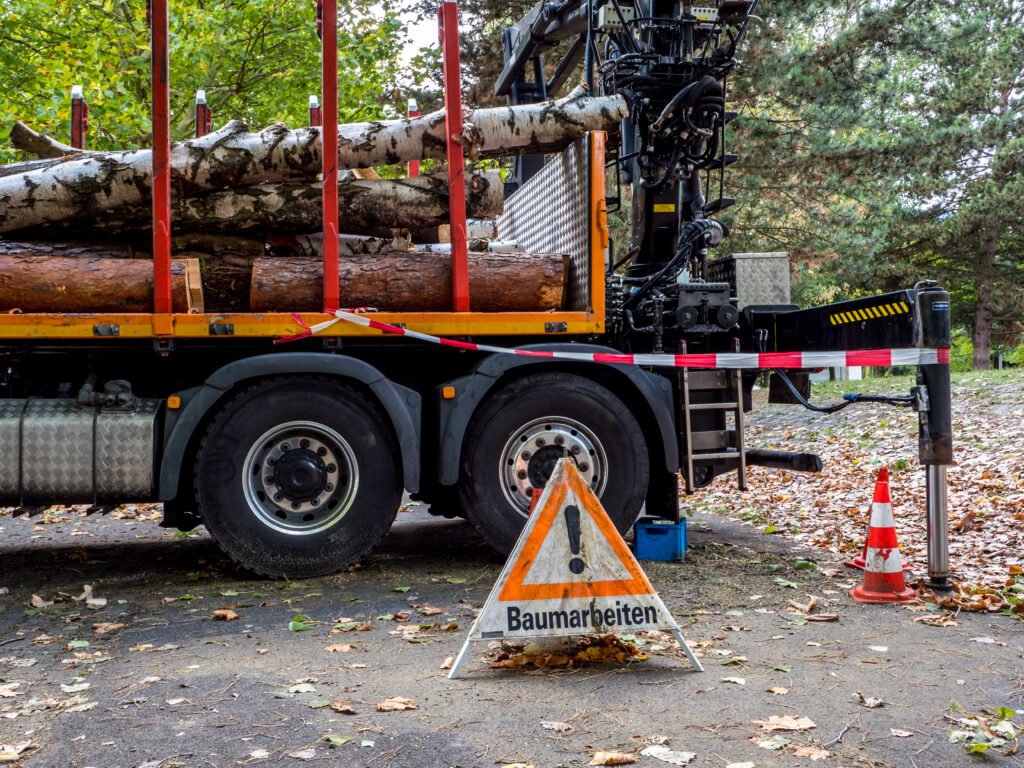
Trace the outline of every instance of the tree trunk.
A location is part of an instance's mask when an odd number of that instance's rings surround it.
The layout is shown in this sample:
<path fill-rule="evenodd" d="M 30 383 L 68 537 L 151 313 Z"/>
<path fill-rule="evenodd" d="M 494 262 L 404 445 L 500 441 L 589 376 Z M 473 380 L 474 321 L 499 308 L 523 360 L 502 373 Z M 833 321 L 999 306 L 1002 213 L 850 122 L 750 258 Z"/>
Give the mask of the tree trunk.
<path fill-rule="evenodd" d="M 348 257 L 340 261 L 340 293 L 343 307 L 370 306 L 385 311 L 450 311 L 452 306 L 450 258 L 421 252 L 398 252 Z M 568 260 L 563 255 L 474 252 L 469 254 L 470 303 L 473 311 L 542 311 L 561 308 Z M 322 260 L 306 258 L 274 259 L 261 257 L 254 262 L 251 289 L 250 310 L 258 312 L 283 311 L 318 311 L 322 306 Z"/>
<path fill-rule="evenodd" d="M 152 261 L 84 256 L 40 255 L 37 249 L 24 253 L 10 253 L 0 256 L 0 311 L 19 310 L 23 312 L 108 312 L 139 313 L 152 311 L 154 291 Z M 174 312 L 190 311 L 186 278 L 186 260 L 173 260 L 172 265 L 172 297 Z"/>
<path fill-rule="evenodd" d="M 993 276 L 995 265 L 996 237 L 994 233 L 989 233 L 979 255 L 979 267 L 976 279 L 976 309 L 973 333 L 973 369 L 979 371 L 991 370 L 991 348 L 993 325 Z"/>
<path fill-rule="evenodd" d="M 151 150 L 108 153 L 93 153 L 46 161 L 43 168 L 0 177 L 0 233 L 75 217 L 87 220 L 119 206 L 148 205 L 152 159 Z M 233 121 L 219 130 L 171 147 L 172 182 L 179 196 L 210 190 L 286 181 L 313 181 L 321 166 L 320 128 L 290 129 L 279 124 L 252 135 L 243 123 Z M 588 97 L 575 93 L 558 101 L 465 112 L 461 139 L 471 158 L 560 150 L 588 130 L 614 130 L 629 110 L 620 96 Z M 414 159 L 445 157 L 444 112 L 437 112 L 417 118 L 339 126 L 339 168 L 362 168 L 403 162 Z"/>

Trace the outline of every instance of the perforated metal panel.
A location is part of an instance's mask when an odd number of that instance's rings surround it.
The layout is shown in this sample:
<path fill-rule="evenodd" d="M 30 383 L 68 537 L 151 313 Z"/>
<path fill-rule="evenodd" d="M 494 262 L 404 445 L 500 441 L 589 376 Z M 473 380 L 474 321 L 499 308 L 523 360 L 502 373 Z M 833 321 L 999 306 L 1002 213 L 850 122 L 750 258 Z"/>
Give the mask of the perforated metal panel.
<path fill-rule="evenodd" d="M 499 240 L 514 241 L 528 252 L 565 254 L 569 256 L 569 271 L 563 308 L 568 310 L 587 311 L 591 304 L 589 272 L 591 247 L 590 236 L 589 134 L 585 134 L 565 151 L 552 157 L 541 171 L 506 200 L 503 214 L 498 217 Z"/>

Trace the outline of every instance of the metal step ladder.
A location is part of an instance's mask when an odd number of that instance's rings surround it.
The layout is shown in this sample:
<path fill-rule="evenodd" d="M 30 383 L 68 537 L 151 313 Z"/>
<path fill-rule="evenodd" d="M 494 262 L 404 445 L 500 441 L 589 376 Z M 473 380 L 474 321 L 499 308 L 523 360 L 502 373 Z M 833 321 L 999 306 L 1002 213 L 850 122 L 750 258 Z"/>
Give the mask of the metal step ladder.
<path fill-rule="evenodd" d="M 745 427 L 743 408 L 742 374 L 737 370 L 724 372 L 728 378 L 726 388 L 730 399 L 720 402 L 692 403 L 691 380 L 691 371 L 683 368 L 681 381 L 684 428 L 684 460 L 686 493 L 691 494 L 694 489 L 692 483 L 694 465 L 706 461 L 732 460 L 737 462 L 738 482 L 738 489 L 746 491 L 746 453 L 744 437 Z M 693 431 L 692 426 L 692 414 L 699 411 L 718 411 L 735 413 L 735 429 L 725 431 L 733 436 L 734 447 L 723 450 L 702 451 L 693 447 L 703 437 L 719 437 L 722 431 Z M 707 391 L 705 387 L 701 387 L 702 391 Z"/>

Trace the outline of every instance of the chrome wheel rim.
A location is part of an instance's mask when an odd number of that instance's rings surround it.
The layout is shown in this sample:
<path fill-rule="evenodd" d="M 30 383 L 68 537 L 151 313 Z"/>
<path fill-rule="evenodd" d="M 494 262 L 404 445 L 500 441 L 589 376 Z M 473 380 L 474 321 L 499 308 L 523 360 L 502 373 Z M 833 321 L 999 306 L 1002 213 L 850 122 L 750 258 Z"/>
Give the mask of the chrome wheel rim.
<path fill-rule="evenodd" d="M 499 476 L 503 493 L 510 505 L 524 517 L 528 516 L 534 488 L 543 489 L 560 458 L 572 458 L 587 484 L 599 497 L 607 485 L 608 463 L 604 448 L 591 430 L 577 421 L 559 415 L 536 419 L 520 427 L 506 442 L 500 457 Z"/>
<path fill-rule="evenodd" d="M 294 421 L 278 425 L 264 433 L 248 451 L 243 467 L 243 491 L 250 509 L 261 523 L 274 530 L 289 535 L 311 535 L 319 533 L 335 525 L 350 509 L 357 493 L 359 480 L 358 464 L 351 446 L 338 432 L 323 424 L 310 421 Z"/>

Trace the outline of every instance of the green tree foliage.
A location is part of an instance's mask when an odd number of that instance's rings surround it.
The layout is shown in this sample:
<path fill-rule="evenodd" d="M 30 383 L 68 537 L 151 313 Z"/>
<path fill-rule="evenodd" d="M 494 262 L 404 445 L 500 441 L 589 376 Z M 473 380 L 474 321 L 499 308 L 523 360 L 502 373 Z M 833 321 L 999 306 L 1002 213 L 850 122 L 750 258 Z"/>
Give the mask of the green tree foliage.
<path fill-rule="evenodd" d="M 824 300 L 905 286 L 921 278 L 939 278 L 953 293 L 958 320 L 972 331 L 976 368 L 988 368 L 992 341 L 1014 344 L 1024 317 L 1024 72 L 1024 6 L 1023 0 L 938 0 L 931 2 L 860 0 L 844 4 L 768 0 L 760 8 L 766 22 L 752 30 L 744 68 L 733 87 L 745 117 L 738 122 L 742 163 L 734 167 L 733 190 L 742 203 L 730 213 L 739 238 L 732 247 L 788 249 L 801 261 L 804 298 Z"/>
<path fill-rule="evenodd" d="M 150 52 L 144 0 L 4 0 L 0 5 L 0 125 L 7 127 L 20 118 L 37 131 L 68 141 L 71 84 L 81 84 L 90 107 L 89 147 L 97 149 L 131 148 L 148 144 L 150 132 Z M 278 120 L 294 126 L 306 125 L 308 96 L 320 92 L 320 45 L 315 28 L 314 0 L 175 0 L 170 3 L 172 135 L 179 140 L 192 135 L 194 91 L 205 88 L 216 126 L 230 119 L 243 119 L 256 130 Z M 398 103 L 399 55 L 405 39 L 393 0 L 349 0 L 339 8 L 339 45 L 340 117 L 347 122 L 394 115 Z M 12 149 L 0 147 L 0 163 L 17 159 Z"/>

